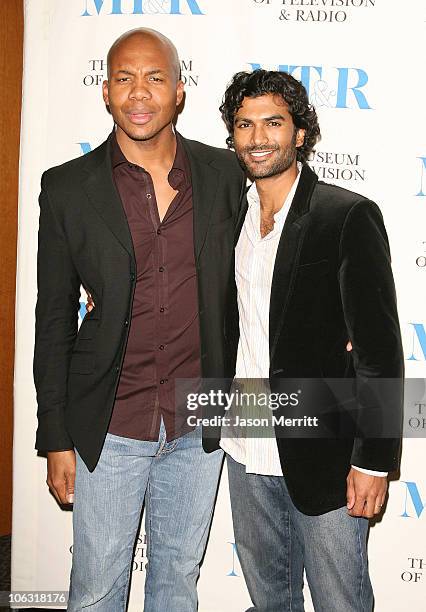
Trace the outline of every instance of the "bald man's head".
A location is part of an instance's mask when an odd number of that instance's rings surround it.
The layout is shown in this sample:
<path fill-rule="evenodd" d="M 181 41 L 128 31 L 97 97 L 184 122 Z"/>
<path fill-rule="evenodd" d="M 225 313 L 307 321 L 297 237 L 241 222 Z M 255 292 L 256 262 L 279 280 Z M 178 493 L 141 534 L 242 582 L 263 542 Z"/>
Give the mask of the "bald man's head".
<path fill-rule="evenodd" d="M 110 77 L 111 67 L 112 61 L 117 50 L 127 43 L 137 41 L 143 46 L 146 41 L 156 42 L 161 49 L 168 58 L 177 82 L 180 78 L 180 63 L 177 49 L 170 39 L 158 31 L 148 28 L 136 28 L 124 33 L 114 42 L 108 52 L 107 59 L 107 68 L 108 80 Z"/>
<path fill-rule="evenodd" d="M 108 54 L 108 79 L 103 82 L 103 99 L 113 118 L 116 126 L 117 137 L 121 143 L 133 141 L 159 141 L 163 138 L 170 138 L 173 132 L 173 121 L 178 107 L 182 102 L 184 94 L 184 85 L 180 78 L 180 67 L 177 52 L 170 40 L 158 32 L 144 28 L 128 31 L 115 41 Z"/>

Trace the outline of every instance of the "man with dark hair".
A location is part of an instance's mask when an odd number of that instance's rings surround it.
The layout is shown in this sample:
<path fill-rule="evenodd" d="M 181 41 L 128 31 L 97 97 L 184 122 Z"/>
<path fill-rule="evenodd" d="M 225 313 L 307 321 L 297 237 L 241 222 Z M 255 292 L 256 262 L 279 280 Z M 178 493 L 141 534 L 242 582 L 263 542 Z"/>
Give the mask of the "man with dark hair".
<path fill-rule="evenodd" d="M 319 181 L 306 162 L 320 134 L 316 113 L 302 84 L 286 73 L 260 70 L 236 74 L 225 93 L 221 111 L 229 133 L 228 146 L 234 149 L 243 168 L 254 181 L 242 206 L 237 232 L 234 295 L 227 318 L 226 333 L 231 355 L 236 355 L 236 379 L 265 379 L 268 392 L 279 390 L 284 378 L 316 380 L 354 378 L 358 384 L 378 379 L 394 379 L 400 392 L 403 373 L 402 350 L 388 240 L 379 208 L 371 201 L 355 193 Z M 364 415 L 365 437 L 299 438 L 284 439 L 275 423 L 275 437 L 228 437 L 224 428 L 220 445 L 226 451 L 234 529 L 238 554 L 255 610 L 263 612 L 303 612 L 303 573 L 305 569 L 316 612 L 372 612 L 373 595 L 368 572 L 366 548 L 368 518 L 380 513 L 387 490 L 387 472 L 398 467 L 400 440 L 396 437 L 374 439 L 368 435 L 369 411 Z M 385 406 L 386 418 L 400 424 L 402 407 L 399 394 Z M 377 413 L 374 402 L 367 406 L 373 416 Z"/>
<path fill-rule="evenodd" d="M 223 378 L 227 376 L 223 327 L 226 293 L 232 266 L 234 225 L 246 181 L 233 153 L 185 139 L 174 131 L 173 120 L 184 93 L 174 44 L 158 32 L 142 28 L 128 32 L 115 42 L 108 53 L 108 80 L 103 83 L 103 97 L 116 125 L 107 140 L 91 153 L 47 171 L 42 177 L 38 261 L 38 291 L 34 369 L 38 406 L 37 449 L 47 452 L 48 485 L 60 504 L 73 503 L 74 544 L 68 611 L 123 612 L 126 607 L 133 552 L 144 501 L 148 564 L 145 585 L 144 612 L 196 612 L 197 604 L 196 584 L 210 524 L 223 455 L 222 450 L 203 451 L 200 427 L 192 428 L 178 419 L 174 379 Z M 85 317 L 77 333 L 80 284 L 91 293 L 95 305 Z"/>

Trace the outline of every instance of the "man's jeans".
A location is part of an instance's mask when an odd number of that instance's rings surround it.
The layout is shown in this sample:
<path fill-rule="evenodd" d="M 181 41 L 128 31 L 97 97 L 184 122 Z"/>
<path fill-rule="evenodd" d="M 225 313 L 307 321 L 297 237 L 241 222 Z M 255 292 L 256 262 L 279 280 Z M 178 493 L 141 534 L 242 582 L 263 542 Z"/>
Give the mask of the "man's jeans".
<path fill-rule="evenodd" d="M 373 594 L 368 572 L 366 545 L 368 520 L 349 516 L 345 507 L 317 516 L 303 515 L 293 504 L 287 490 L 284 477 L 246 474 L 245 467 L 227 455 L 227 462 L 232 512 L 237 552 L 250 595 L 254 606 L 248 610 L 255 612 L 303 612 L 303 569 L 305 569 L 314 607 L 316 612 L 372 612 Z"/>
<path fill-rule="evenodd" d="M 196 584 L 210 526 L 223 456 L 221 449 L 207 455 L 202 449 L 200 428 L 170 442 L 166 442 L 163 422 L 158 442 L 148 442 L 107 434 L 99 462 L 91 474 L 77 453 L 76 475 L 73 517 L 74 544 L 68 612 L 86 610 L 108 612 L 123 612 L 126 608 L 134 545 L 138 531 L 142 506 L 145 499 L 148 568 L 146 576 L 144 612 L 191 612 L 197 610 Z"/>

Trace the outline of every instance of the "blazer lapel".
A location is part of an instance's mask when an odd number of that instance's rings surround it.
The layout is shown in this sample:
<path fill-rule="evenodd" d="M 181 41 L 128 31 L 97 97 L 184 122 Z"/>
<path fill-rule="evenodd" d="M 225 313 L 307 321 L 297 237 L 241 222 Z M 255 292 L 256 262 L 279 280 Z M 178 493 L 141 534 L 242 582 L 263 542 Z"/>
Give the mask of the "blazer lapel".
<path fill-rule="evenodd" d="M 198 260 L 205 242 L 212 212 L 218 188 L 219 182 L 220 171 L 213 167 L 210 160 L 200 155 L 196 155 L 191 146 L 191 142 L 181 136 L 184 147 L 189 159 L 191 170 L 191 174 L 193 194 L 194 236 L 194 248 L 196 261 Z"/>
<path fill-rule="evenodd" d="M 249 187 L 245 191 L 241 204 L 240 209 L 235 228 L 234 237 L 234 246 L 236 246 L 238 242 L 241 231 L 244 223 L 248 208 L 247 192 Z"/>
<path fill-rule="evenodd" d="M 134 259 L 134 252 L 132 239 L 126 216 L 118 193 L 113 180 L 110 157 L 110 146 L 108 138 L 93 154 L 89 159 L 85 169 L 87 175 L 83 182 L 84 187 L 90 202 L 97 211 L 103 220 L 120 243 L 129 253 Z"/>
<path fill-rule="evenodd" d="M 299 183 L 294 196 L 292 204 L 284 225 L 279 244 L 275 261 L 271 290 L 269 320 L 269 334 L 270 354 L 271 362 L 280 333 L 282 328 L 286 312 L 294 283 L 295 273 L 307 225 L 311 196 L 318 179 L 314 172 L 305 164 L 301 171 Z"/>

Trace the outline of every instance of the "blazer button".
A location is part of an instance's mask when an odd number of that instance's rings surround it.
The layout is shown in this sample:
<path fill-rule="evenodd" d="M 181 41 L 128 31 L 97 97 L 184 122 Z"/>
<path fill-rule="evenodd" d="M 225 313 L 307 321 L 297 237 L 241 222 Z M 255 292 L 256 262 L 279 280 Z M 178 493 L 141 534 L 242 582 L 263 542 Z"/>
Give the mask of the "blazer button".
<path fill-rule="evenodd" d="M 131 273 L 130 276 L 131 281 L 134 281 L 135 279 L 135 274 L 133 273 Z"/>

